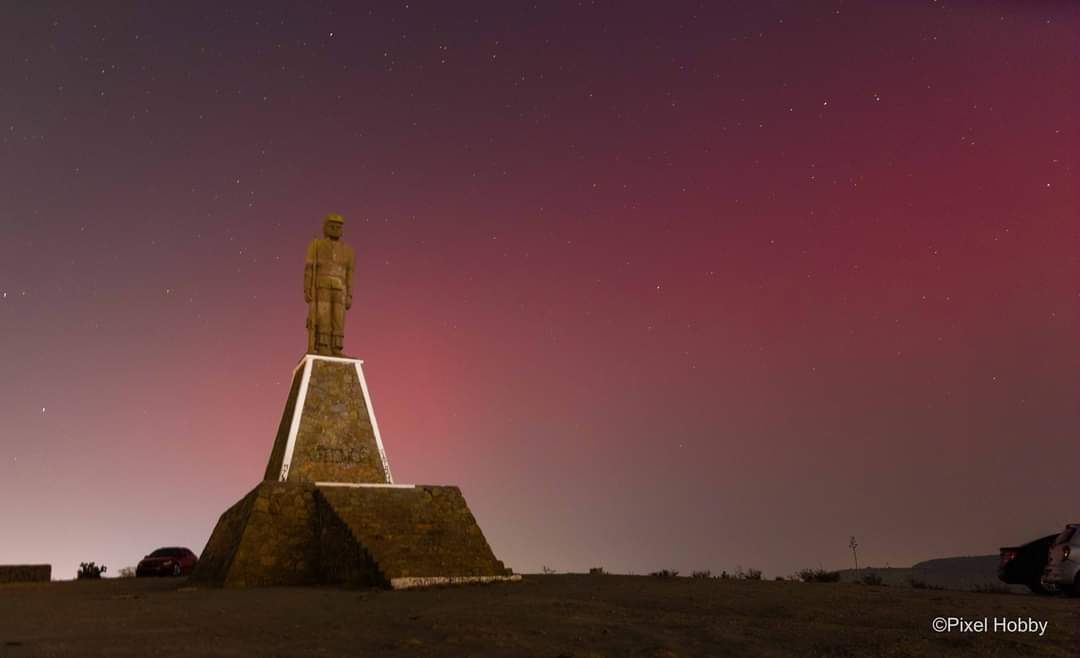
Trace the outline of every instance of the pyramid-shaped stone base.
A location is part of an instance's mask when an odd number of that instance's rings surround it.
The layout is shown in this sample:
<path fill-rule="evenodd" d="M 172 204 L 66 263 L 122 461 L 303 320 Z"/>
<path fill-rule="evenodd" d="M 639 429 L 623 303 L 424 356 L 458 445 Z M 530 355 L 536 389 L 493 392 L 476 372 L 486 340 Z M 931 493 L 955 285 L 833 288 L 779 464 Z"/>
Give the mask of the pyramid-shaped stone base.
<path fill-rule="evenodd" d="M 453 583 L 519 580 L 495 557 L 457 487 L 397 485 L 316 485 L 311 483 L 264 481 L 221 516 L 190 580 L 196 582 L 231 587 L 333 583 L 401 588 Z"/>

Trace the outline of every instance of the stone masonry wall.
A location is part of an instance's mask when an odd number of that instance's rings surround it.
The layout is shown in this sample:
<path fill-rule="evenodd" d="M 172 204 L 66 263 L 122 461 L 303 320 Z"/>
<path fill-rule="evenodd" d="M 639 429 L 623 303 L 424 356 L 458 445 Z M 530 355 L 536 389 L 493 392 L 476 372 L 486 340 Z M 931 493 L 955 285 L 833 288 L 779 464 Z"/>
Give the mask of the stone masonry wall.
<path fill-rule="evenodd" d="M 33 582 L 48 582 L 51 578 L 51 565 L 45 564 L 43 565 L 0 565 L 0 583 Z"/>
<path fill-rule="evenodd" d="M 387 478 L 355 363 L 332 362 L 312 357 L 311 372 L 287 474 L 287 481 L 306 482 L 340 482 L 387 483 Z M 289 435 L 295 410 L 297 406 L 304 367 L 296 370 L 264 476 L 264 480 L 275 481 L 280 479 Z"/>
<path fill-rule="evenodd" d="M 314 486 L 296 483 L 263 482 L 222 515 L 209 540 L 191 577 L 191 581 L 232 587 L 312 584 L 318 582 L 317 564 L 318 553 Z"/>
<path fill-rule="evenodd" d="M 224 512 L 219 519 L 200 557 L 197 565 L 190 577 L 191 582 L 205 582 L 219 585 L 224 584 L 251 514 L 251 510 L 260 490 L 256 488 Z"/>
<path fill-rule="evenodd" d="M 224 584 L 228 586 L 291 585 L 317 583 L 317 556 L 314 489 L 312 485 L 283 482 L 264 482 L 259 485 L 245 529 Z"/>
<path fill-rule="evenodd" d="M 323 584 L 394 586 L 398 582 L 460 582 L 509 576 L 511 572 L 495 557 L 457 487 L 423 486 L 412 488 L 370 487 L 319 487 L 306 483 L 265 481 L 222 515 L 191 577 L 192 582 L 233 587 Z"/>
<path fill-rule="evenodd" d="M 414 488 L 383 488 L 319 487 L 318 496 L 350 529 L 357 543 L 366 551 L 386 581 L 399 578 L 476 576 L 502 576 L 510 574 L 501 561 L 497 560 L 458 488 L 450 486 L 418 486 Z"/>
<path fill-rule="evenodd" d="M 353 586 L 388 586 L 389 582 L 380 572 L 371 557 L 363 547 L 358 544 L 354 535 L 346 523 L 341 520 L 328 504 L 317 497 L 319 537 L 319 578 L 321 583 L 330 584 L 341 584 Z"/>
<path fill-rule="evenodd" d="M 371 483 L 386 483 L 387 479 L 355 364 L 314 360 L 288 477 L 289 481 Z"/>
<path fill-rule="evenodd" d="M 290 428 L 297 399 L 304 368 L 299 366 L 295 371 L 286 404 L 282 414 L 275 440 L 264 476 L 265 480 L 277 481 L 279 478 Z"/>

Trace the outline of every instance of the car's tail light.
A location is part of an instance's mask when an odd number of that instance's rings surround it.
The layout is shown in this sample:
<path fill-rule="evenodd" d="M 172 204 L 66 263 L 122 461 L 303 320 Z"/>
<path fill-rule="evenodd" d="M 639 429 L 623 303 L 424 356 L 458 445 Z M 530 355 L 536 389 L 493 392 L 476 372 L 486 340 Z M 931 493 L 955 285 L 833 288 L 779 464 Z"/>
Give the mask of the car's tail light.
<path fill-rule="evenodd" d="M 1071 551 L 1070 546 L 1065 544 L 1062 548 L 1062 559 L 1068 559 L 1070 555 Z"/>
<path fill-rule="evenodd" d="M 1017 557 L 1018 553 L 1017 551 L 1002 551 L 1001 555 L 1001 559 L 1002 565 L 1009 562 Z"/>

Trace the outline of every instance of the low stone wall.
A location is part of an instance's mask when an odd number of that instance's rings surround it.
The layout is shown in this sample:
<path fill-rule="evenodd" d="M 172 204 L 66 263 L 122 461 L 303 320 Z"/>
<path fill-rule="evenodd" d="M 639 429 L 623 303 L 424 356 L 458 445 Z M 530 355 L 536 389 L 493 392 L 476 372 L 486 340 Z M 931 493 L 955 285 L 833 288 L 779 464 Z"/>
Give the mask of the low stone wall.
<path fill-rule="evenodd" d="M 0 565 L 0 584 L 4 583 L 25 582 L 47 582 L 51 580 L 51 565 L 46 564 L 42 565 Z"/>

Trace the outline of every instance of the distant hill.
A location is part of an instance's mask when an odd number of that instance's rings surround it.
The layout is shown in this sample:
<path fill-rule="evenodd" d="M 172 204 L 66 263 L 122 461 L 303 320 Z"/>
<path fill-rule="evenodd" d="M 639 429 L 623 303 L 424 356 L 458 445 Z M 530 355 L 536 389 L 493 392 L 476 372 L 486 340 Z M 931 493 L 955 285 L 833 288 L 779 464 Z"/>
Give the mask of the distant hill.
<path fill-rule="evenodd" d="M 997 587 L 1005 586 L 997 577 L 998 555 L 981 555 L 932 559 L 918 563 L 909 568 L 890 568 L 868 567 L 857 570 L 849 569 L 840 571 L 842 582 L 859 582 L 867 573 L 874 573 L 882 578 L 883 584 L 893 586 L 910 586 L 912 579 L 933 587 L 939 587 L 952 590 L 971 590 L 979 586 L 991 585 Z M 1018 592 L 1027 592 L 1026 587 L 1009 585 L 1009 589 Z"/>

